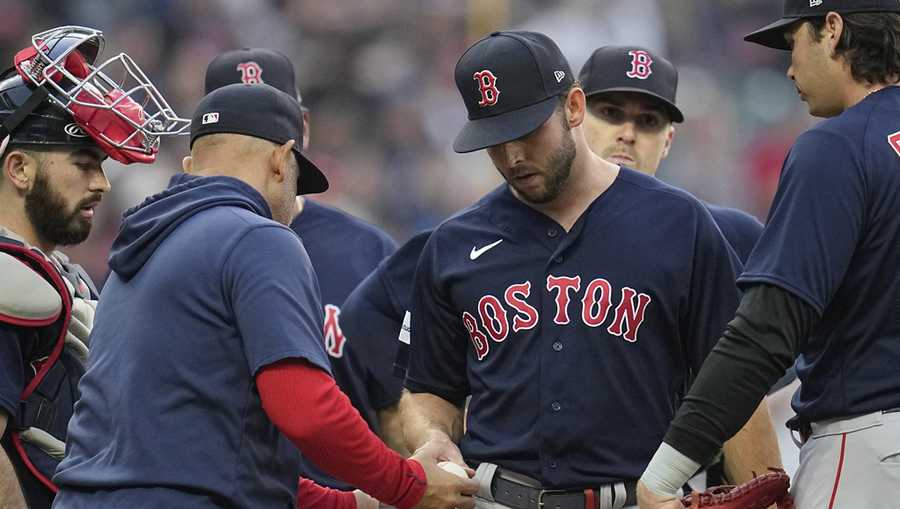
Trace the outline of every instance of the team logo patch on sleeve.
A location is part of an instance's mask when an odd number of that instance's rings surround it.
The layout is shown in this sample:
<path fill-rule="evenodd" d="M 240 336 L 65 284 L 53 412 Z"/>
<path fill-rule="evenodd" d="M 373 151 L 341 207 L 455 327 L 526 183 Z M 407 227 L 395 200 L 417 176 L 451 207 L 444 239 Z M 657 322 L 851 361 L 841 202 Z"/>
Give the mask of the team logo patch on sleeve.
<path fill-rule="evenodd" d="M 324 335 L 326 351 L 331 357 L 339 358 L 343 356 L 344 347 L 346 343 L 346 338 L 341 329 L 339 322 L 340 308 L 331 304 L 324 305 L 325 312 L 324 325 Z"/>
<path fill-rule="evenodd" d="M 888 141 L 891 146 L 898 156 L 900 156 L 900 130 L 888 136 Z"/>

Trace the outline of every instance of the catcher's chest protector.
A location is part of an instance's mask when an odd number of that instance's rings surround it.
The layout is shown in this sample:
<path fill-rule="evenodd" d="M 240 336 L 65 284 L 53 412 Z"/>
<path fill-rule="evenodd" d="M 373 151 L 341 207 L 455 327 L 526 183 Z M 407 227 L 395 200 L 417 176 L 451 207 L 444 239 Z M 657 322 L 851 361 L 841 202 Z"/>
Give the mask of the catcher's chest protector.
<path fill-rule="evenodd" d="M 2 298 L 14 309 L 0 309 L 0 321 L 14 325 L 24 332 L 20 337 L 26 384 L 20 396 L 18 416 L 10 420 L 11 431 L 8 435 L 12 447 L 21 460 L 21 465 L 52 492 L 59 490 L 50 480 L 63 455 L 67 425 L 77 399 L 77 384 L 84 371 L 84 355 L 78 355 L 66 347 L 66 337 L 72 315 L 73 298 L 79 295 L 89 299 L 92 287 L 83 275 L 64 267 L 62 272 L 42 254 L 13 239 L 0 236 L 0 256 L 6 264 L 13 264 L 4 272 L 20 275 L 14 282 L 0 282 L 0 292 L 7 292 Z M 20 268 L 10 256 L 26 266 Z"/>

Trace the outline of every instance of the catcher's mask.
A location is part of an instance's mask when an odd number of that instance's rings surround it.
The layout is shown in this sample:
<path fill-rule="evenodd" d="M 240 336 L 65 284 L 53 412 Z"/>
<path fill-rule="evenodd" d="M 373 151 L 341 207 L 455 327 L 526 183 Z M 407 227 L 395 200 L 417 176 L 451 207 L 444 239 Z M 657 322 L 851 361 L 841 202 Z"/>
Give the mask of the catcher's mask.
<path fill-rule="evenodd" d="M 9 79 L 0 82 L 0 137 L 3 141 L 0 153 L 9 142 L 33 145 L 78 145 L 94 143 L 112 158 L 122 163 L 150 163 L 155 160 L 161 136 L 187 134 L 191 121 L 178 117 L 158 90 L 129 56 L 122 53 L 99 64 L 95 64 L 105 45 L 102 32 L 87 27 L 65 26 L 34 34 L 31 45 L 15 54 L 14 67 L 2 74 Z"/>

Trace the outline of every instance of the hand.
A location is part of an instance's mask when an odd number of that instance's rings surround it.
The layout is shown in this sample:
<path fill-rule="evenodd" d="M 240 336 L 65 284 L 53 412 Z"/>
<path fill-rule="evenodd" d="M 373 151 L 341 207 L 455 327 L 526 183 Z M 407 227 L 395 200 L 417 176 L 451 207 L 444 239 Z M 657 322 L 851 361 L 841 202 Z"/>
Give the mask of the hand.
<path fill-rule="evenodd" d="M 638 507 L 641 509 L 685 509 L 680 500 L 673 495 L 661 495 L 651 491 L 639 480 L 637 487 L 637 493 Z"/>
<path fill-rule="evenodd" d="M 467 471 L 471 470 L 466 465 L 462 455 L 458 447 L 445 433 L 436 430 L 429 434 L 428 441 L 419 448 L 419 450 L 428 446 L 436 447 L 437 455 L 437 461 L 449 461 L 464 467 Z"/>
<path fill-rule="evenodd" d="M 477 492 L 479 487 L 477 482 L 471 479 L 465 479 L 444 470 L 436 464 L 441 461 L 454 461 L 447 456 L 454 451 L 460 457 L 458 448 L 450 442 L 452 451 L 448 448 L 447 443 L 439 440 L 430 440 L 417 450 L 410 459 L 418 461 L 422 465 L 426 475 L 427 487 L 425 495 L 416 507 L 422 509 L 474 509 L 475 505 L 473 495 Z M 466 467 L 467 472 L 471 478 L 475 472 Z"/>
<path fill-rule="evenodd" d="M 356 489 L 353 493 L 356 500 L 356 505 L 357 509 L 379 509 L 380 505 L 379 501 L 360 490 Z"/>

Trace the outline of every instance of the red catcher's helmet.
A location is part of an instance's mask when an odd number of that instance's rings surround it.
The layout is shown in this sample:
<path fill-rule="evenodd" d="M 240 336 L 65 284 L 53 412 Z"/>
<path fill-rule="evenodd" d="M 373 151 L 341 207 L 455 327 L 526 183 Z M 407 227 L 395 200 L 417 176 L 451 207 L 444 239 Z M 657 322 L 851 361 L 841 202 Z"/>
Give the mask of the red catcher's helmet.
<path fill-rule="evenodd" d="M 189 120 L 178 117 L 162 95 L 130 57 L 122 52 L 100 64 L 95 64 L 106 43 L 101 31 L 85 27 L 65 26 L 52 29 L 32 36 L 32 45 L 16 53 L 14 61 L 16 71 L 26 84 L 33 89 L 32 96 L 4 121 L 0 133 L 4 137 L 12 134 L 20 122 L 46 100 L 68 112 L 77 124 L 112 158 L 125 164 L 134 162 L 150 163 L 155 160 L 161 136 L 188 134 Z"/>

